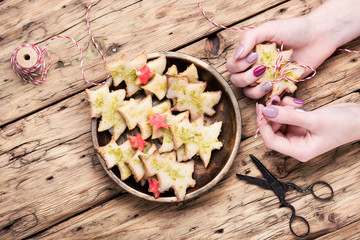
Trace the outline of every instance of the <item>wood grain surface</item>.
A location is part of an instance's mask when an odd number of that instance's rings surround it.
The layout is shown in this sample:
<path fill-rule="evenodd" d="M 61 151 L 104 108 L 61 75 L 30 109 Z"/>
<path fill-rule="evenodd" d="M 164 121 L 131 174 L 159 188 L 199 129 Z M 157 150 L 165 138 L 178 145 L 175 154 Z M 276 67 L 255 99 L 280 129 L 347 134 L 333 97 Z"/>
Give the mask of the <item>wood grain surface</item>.
<path fill-rule="evenodd" d="M 260 174 L 247 155 L 254 154 L 282 181 L 293 181 L 302 186 L 321 179 L 331 184 L 335 192 L 335 198 L 328 202 L 315 201 L 312 196 L 291 192 L 287 198 L 296 208 L 299 215 L 305 217 L 311 225 L 310 238 L 329 239 L 355 239 L 359 238 L 360 204 L 360 170 L 360 142 L 350 143 L 320 156 L 307 163 L 301 163 L 291 158 L 266 149 L 261 138 L 253 139 L 256 128 L 255 113 L 255 101 L 244 97 L 242 90 L 232 86 L 241 110 L 242 120 L 242 142 L 233 166 L 225 178 L 212 189 L 197 199 L 183 203 L 169 204 L 149 202 L 125 192 L 108 177 L 98 161 L 92 145 L 90 129 L 89 104 L 83 90 L 92 86 L 85 84 L 81 76 L 78 51 L 71 41 L 65 40 L 54 41 L 49 47 L 53 64 L 46 82 L 39 86 L 23 83 L 11 70 L 9 59 L 12 51 L 22 43 L 45 44 L 48 38 L 58 35 L 69 35 L 78 41 L 84 50 L 85 74 L 90 81 L 102 82 L 107 75 L 100 57 L 89 40 L 85 19 L 85 12 L 90 1 L 81 0 L 48 1 L 44 0 L 29 1 L 5 0 L 0 2 L 0 72 L 0 239 L 195 239 L 294 239 L 288 227 L 290 212 L 288 208 L 279 208 L 278 200 L 272 191 L 265 191 L 240 181 L 235 176 L 235 172 L 258 177 Z M 212 65 L 228 80 L 230 76 L 225 67 L 226 59 L 231 57 L 241 39 L 243 32 L 225 31 L 208 23 L 201 14 L 195 0 L 175 1 L 156 0 L 118 1 L 102 0 L 96 2 L 90 13 L 92 32 L 110 62 L 125 53 L 132 57 L 144 49 L 148 52 L 165 51 L 177 51 L 194 56 Z M 305 109 L 310 110 L 340 102 L 360 102 L 360 55 L 341 52 L 336 52 L 319 67 L 317 76 L 311 81 L 300 83 L 294 97 L 305 100 Z M 200 1 L 210 17 L 218 22 L 228 26 L 241 26 L 258 25 L 266 21 L 304 15 L 320 5 L 322 0 L 304 0 L 238 1 L 224 0 L 220 1 Z M 354 50 L 360 45 L 359 37 L 345 46 Z"/>

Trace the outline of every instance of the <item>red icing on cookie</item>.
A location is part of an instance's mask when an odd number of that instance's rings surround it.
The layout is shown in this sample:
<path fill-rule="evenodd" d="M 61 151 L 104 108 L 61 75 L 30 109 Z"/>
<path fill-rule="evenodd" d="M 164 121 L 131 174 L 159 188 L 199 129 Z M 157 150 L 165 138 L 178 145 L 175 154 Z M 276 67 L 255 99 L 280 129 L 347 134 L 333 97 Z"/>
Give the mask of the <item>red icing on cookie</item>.
<path fill-rule="evenodd" d="M 139 133 L 135 136 L 129 136 L 129 138 L 131 145 L 133 149 L 137 148 L 141 150 L 142 152 L 144 151 L 144 147 L 147 143 L 147 142 L 143 140 L 141 135 Z"/>
<path fill-rule="evenodd" d="M 148 122 L 148 124 L 153 126 L 154 127 L 154 131 L 157 132 L 160 128 L 164 128 L 167 129 L 168 127 L 168 126 L 165 122 L 166 114 L 165 116 L 161 116 L 160 114 L 155 113 L 152 117 Z"/>
<path fill-rule="evenodd" d="M 148 191 L 153 193 L 154 197 L 154 198 L 158 198 L 161 193 L 161 192 L 158 191 L 158 187 L 159 185 L 158 180 L 157 182 L 154 178 L 150 178 L 149 181 L 149 187 Z"/>
<path fill-rule="evenodd" d="M 139 78 L 140 79 L 140 83 L 144 84 L 144 85 L 148 83 L 149 78 L 151 78 L 154 74 L 150 69 L 146 63 L 144 66 L 137 70 L 136 74 Z"/>

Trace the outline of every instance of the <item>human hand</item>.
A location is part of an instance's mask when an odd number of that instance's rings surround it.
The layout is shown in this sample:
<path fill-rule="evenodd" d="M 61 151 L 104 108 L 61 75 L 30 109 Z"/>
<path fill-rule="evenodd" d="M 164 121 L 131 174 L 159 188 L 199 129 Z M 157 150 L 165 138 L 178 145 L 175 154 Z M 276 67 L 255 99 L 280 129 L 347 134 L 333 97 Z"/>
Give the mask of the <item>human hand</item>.
<path fill-rule="evenodd" d="M 260 132 L 266 147 L 292 157 L 300 161 L 305 162 L 332 149 L 347 143 L 360 139 L 360 132 L 358 128 L 360 125 L 360 104 L 350 103 L 344 103 L 326 107 L 320 108 L 310 112 L 299 111 L 303 104 L 301 101 L 290 97 L 285 97 L 281 102 L 279 96 L 274 99 L 278 105 L 269 105 L 265 108 L 262 104 L 257 105 L 257 123 L 260 124 Z M 261 122 L 262 113 L 264 116 Z"/>
<path fill-rule="evenodd" d="M 257 53 L 251 51 L 258 44 L 264 42 L 276 42 L 279 46 L 283 40 L 285 49 L 293 49 L 292 60 L 301 65 L 307 65 L 316 68 L 335 51 L 336 46 L 330 43 L 326 43 L 321 35 L 317 35 L 306 17 L 300 17 L 291 19 L 271 21 L 265 23 L 254 29 L 245 32 L 240 45 L 235 52 L 233 56 L 229 58 L 226 65 L 228 70 L 231 74 L 230 80 L 235 86 L 244 88 L 244 94 L 251 98 L 257 99 L 261 98 L 271 90 L 273 86 L 271 82 L 265 82 L 260 84 L 255 87 L 248 87 L 262 76 L 266 69 L 263 65 L 256 65 L 248 69 L 251 65 L 255 63 L 257 59 Z M 312 70 L 306 69 L 303 77 L 309 74 Z"/>
<path fill-rule="evenodd" d="M 255 87 L 248 87 L 263 75 L 266 69 L 264 66 L 255 66 L 248 68 L 257 61 L 257 54 L 252 51 L 256 44 L 267 42 L 276 42 L 279 46 L 283 40 L 285 49 L 293 49 L 292 61 L 296 62 L 300 65 L 308 65 L 315 69 L 340 46 L 355 38 L 360 35 L 360 16 L 358 13 L 360 9 L 360 1 L 356 0 L 347 0 L 341 1 L 331 0 L 326 2 L 309 14 L 301 17 L 281 20 L 270 21 L 244 33 L 240 44 L 233 56 L 228 59 L 226 67 L 231 74 L 230 79 L 235 86 L 244 88 L 244 94 L 251 98 L 257 99 L 261 98 L 272 89 L 272 82 L 263 82 Z M 307 68 L 302 77 L 306 76 L 312 71 Z"/>

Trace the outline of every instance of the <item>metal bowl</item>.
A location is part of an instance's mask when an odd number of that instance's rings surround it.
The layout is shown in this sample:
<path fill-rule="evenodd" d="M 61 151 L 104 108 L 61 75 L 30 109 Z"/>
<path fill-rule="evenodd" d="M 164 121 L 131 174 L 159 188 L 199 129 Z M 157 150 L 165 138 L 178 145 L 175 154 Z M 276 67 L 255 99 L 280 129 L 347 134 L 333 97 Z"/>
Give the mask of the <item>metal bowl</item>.
<path fill-rule="evenodd" d="M 220 102 L 215 106 L 216 114 L 208 118 L 211 123 L 222 121 L 222 130 L 219 136 L 219 140 L 223 143 L 223 147 L 219 150 L 213 150 L 209 165 L 205 169 L 200 159 L 195 159 L 195 168 L 193 177 L 196 181 L 195 188 L 188 188 L 185 197 L 182 201 L 188 200 L 199 196 L 211 188 L 221 180 L 231 167 L 237 153 L 240 144 L 241 136 L 241 119 L 239 107 L 236 99 L 230 87 L 224 78 L 212 67 L 208 64 L 194 57 L 180 53 L 172 52 L 160 52 L 147 55 L 149 60 L 159 57 L 161 55 L 165 55 L 167 59 L 167 68 L 175 64 L 180 72 L 184 71 L 190 64 L 194 63 L 197 68 L 200 80 L 207 82 L 207 87 L 205 91 L 213 91 L 222 90 L 222 96 Z M 124 181 L 120 180 L 120 175 L 119 170 L 115 167 L 109 170 L 106 165 L 102 157 L 98 154 L 99 160 L 107 174 L 121 187 L 125 190 L 134 195 L 151 201 L 162 202 L 179 202 L 173 191 L 168 191 L 162 194 L 156 199 L 147 191 L 148 185 L 142 186 L 131 177 Z M 106 145 L 112 137 L 108 131 L 102 132 L 97 131 L 99 119 L 92 119 L 91 128 L 94 147 Z M 118 141 L 118 143 L 124 142 L 129 134 L 133 135 L 133 132 L 124 132 Z M 112 86 L 110 89 L 124 88 L 126 85 L 121 85 L 116 88 Z"/>

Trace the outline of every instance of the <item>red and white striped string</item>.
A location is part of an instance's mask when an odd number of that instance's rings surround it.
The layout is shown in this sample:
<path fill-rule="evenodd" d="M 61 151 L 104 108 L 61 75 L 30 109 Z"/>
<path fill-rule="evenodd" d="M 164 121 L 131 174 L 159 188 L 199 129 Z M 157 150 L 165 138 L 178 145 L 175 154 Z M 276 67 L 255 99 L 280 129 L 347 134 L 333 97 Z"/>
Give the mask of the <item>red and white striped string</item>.
<path fill-rule="evenodd" d="M 292 79 L 287 77 L 287 74 L 291 72 L 292 70 L 296 70 L 298 68 L 294 67 L 290 68 L 290 61 L 283 61 L 282 63 L 283 55 L 282 56 L 283 48 L 283 42 L 281 42 L 280 50 L 279 48 L 278 50 L 279 54 L 276 60 L 276 64 L 272 66 L 264 66 L 267 68 L 273 68 L 274 70 L 274 77 L 272 81 L 270 82 L 274 83 L 279 82 L 283 80 L 289 80 L 287 81 L 297 82 L 309 80 L 313 78 L 316 74 L 316 70 L 310 66 L 306 65 L 298 65 L 299 67 L 303 67 L 304 69 L 308 68 L 309 69 L 313 72 L 313 74 L 305 78 L 301 79 Z M 279 89 L 280 91 L 279 86 L 278 86 L 273 95 L 274 95 L 267 103 L 267 105 L 270 105 L 275 98 L 277 96 L 280 94 Z M 264 117 L 262 113 L 256 132 L 255 133 L 255 138 L 257 137 Z"/>
<path fill-rule="evenodd" d="M 248 30 L 256 28 L 256 26 L 240 27 L 227 27 L 221 24 L 219 24 L 210 19 L 205 12 L 200 3 L 199 0 L 197 0 L 197 3 L 199 8 L 206 20 L 210 22 L 212 24 L 218 27 L 223 28 L 229 30 Z"/>
<path fill-rule="evenodd" d="M 77 41 L 70 37 L 66 36 L 57 36 L 50 38 L 43 48 L 40 47 L 33 44 L 24 44 L 16 48 L 13 52 L 10 59 L 12 68 L 19 78 L 26 82 L 31 83 L 37 85 L 43 83 L 47 78 L 48 74 L 51 64 L 51 58 L 49 53 L 46 49 L 51 42 L 57 39 L 66 39 L 70 40 L 78 47 L 80 54 L 80 65 L 82 76 L 85 82 L 94 85 L 100 85 L 105 83 L 106 81 L 99 83 L 88 81 L 85 77 L 83 62 L 83 57 L 82 50 L 80 46 Z M 36 64 L 31 68 L 24 68 L 19 65 L 16 56 L 19 50 L 24 47 L 30 47 L 34 49 L 38 55 L 38 59 Z M 106 65 L 106 59 L 92 35 L 88 16 L 90 10 L 95 0 L 92 0 L 86 11 L 86 20 L 89 34 L 92 41 L 95 47 L 101 55 L 104 62 Z M 108 74 L 106 80 L 111 76 Z"/>
<path fill-rule="evenodd" d="M 279 55 L 277 59 L 276 60 L 276 65 L 274 66 L 264 66 L 268 68 L 273 68 L 275 69 L 274 74 L 274 78 L 272 82 L 272 83 L 280 81 L 285 79 L 291 81 L 296 82 L 305 81 L 313 78 L 316 74 L 316 70 L 310 66 L 306 65 L 298 65 L 298 66 L 312 70 L 313 74 L 308 77 L 298 80 L 288 78 L 287 75 L 290 72 L 295 69 L 289 67 L 290 62 L 288 61 L 282 62 L 282 56 L 281 52 L 283 51 L 283 42 L 281 42 L 281 46 L 279 51 Z M 207 21 L 216 26 L 224 29 L 231 30 L 248 30 L 256 28 L 258 26 L 242 27 L 227 27 L 214 21 L 208 17 L 206 13 L 202 7 L 199 0 L 197 0 L 197 3 L 200 10 L 203 15 Z M 262 121 L 263 121 L 264 115 L 262 115 L 255 134 L 255 138 L 257 137 L 259 132 Z M 279 87 L 277 87 L 276 91 L 275 89 L 274 97 L 268 101 L 267 105 L 269 105 L 279 93 Z M 337 50 L 353 53 L 360 53 L 360 51 L 356 51 L 347 49 L 339 49 Z M 278 78 L 278 72 L 280 76 Z"/>

